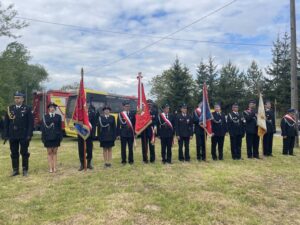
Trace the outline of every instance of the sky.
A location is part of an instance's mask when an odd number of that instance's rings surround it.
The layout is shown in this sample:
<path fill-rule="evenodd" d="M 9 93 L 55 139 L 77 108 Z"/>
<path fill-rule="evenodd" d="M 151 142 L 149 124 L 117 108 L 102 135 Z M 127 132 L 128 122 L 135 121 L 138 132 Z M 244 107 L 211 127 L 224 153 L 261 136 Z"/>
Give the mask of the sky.
<path fill-rule="evenodd" d="M 42 85 L 47 89 L 58 89 L 65 85 L 72 84 L 80 80 L 80 68 L 83 67 L 85 72 L 85 86 L 92 89 L 127 95 L 137 95 L 137 73 L 142 71 L 146 92 L 149 92 L 151 87 L 149 81 L 154 77 L 170 67 L 176 58 L 190 69 L 191 74 L 195 77 L 197 66 L 202 59 L 206 61 L 209 56 L 213 57 L 219 68 L 230 60 L 242 70 L 246 70 L 252 60 L 256 60 L 260 67 L 264 68 L 270 64 L 272 57 L 271 53 L 272 43 L 277 37 L 285 32 L 290 32 L 289 17 L 289 0 L 238 0 L 218 12 L 211 13 L 232 1 L 232 0 L 142 0 L 87 0 L 83 1 L 63 0 L 6 0 L 1 2 L 5 7 L 12 3 L 17 11 L 19 17 L 69 25 L 65 26 L 29 21 L 29 26 L 17 32 L 21 37 L 16 39 L 28 48 L 32 56 L 31 63 L 43 65 L 49 74 L 49 79 Z M 172 39 L 165 39 L 158 42 L 159 38 L 166 36 L 197 20 L 201 20 L 171 36 Z M 4 50 L 7 44 L 15 40 L 11 38 L 0 37 L 0 51 Z M 267 46 L 252 46 L 217 44 L 211 42 L 223 42 L 253 44 L 262 44 Z M 298 10 L 297 15 L 297 23 L 300 27 L 300 14 Z M 300 32 L 298 28 L 297 38 L 299 47 L 300 41 Z M 296 1 L 296 10 L 300 8 L 300 1 Z M 201 42 L 179 40 L 177 39 L 196 40 Z M 155 42 L 151 47 L 143 48 Z"/>

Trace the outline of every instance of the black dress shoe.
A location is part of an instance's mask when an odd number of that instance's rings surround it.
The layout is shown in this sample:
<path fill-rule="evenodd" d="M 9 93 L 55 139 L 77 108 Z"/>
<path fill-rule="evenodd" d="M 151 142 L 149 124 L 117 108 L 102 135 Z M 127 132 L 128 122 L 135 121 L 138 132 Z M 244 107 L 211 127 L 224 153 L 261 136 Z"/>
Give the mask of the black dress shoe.
<path fill-rule="evenodd" d="M 84 166 L 82 165 L 81 164 L 78 170 L 79 171 L 83 171 L 84 170 Z"/>
<path fill-rule="evenodd" d="M 19 175 L 20 174 L 18 170 L 14 170 L 11 175 L 12 177 L 15 176 Z"/>
<path fill-rule="evenodd" d="M 27 177 L 28 175 L 28 171 L 27 170 L 23 170 L 23 176 Z"/>
<path fill-rule="evenodd" d="M 91 170 L 93 170 L 94 169 L 92 165 L 90 164 L 88 164 L 87 168 Z"/>

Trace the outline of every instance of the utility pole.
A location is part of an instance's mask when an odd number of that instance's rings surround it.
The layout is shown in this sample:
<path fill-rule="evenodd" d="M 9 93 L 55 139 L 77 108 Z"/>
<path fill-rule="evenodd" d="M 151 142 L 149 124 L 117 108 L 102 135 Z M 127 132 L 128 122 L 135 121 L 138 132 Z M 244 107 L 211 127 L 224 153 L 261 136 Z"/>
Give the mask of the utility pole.
<path fill-rule="evenodd" d="M 295 0 L 290 0 L 290 19 L 291 39 L 291 106 L 296 110 L 297 132 L 298 135 L 298 120 L 299 116 L 298 109 L 298 99 L 299 101 L 298 94 L 298 89 L 297 68 L 297 54 L 296 33 L 296 21 L 295 4 Z M 297 134 L 296 142 L 296 146 L 299 147 L 299 138 Z"/>

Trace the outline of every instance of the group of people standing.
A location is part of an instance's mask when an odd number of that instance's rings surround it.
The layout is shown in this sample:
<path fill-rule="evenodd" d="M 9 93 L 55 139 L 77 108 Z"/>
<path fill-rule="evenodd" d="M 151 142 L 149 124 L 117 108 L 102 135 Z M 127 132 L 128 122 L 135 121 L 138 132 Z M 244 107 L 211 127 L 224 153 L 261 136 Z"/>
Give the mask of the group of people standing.
<path fill-rule="evenodd" d="M 196 139 L 196 156 L 198 161 L 206 161 L 207 157 L 206 150 L 206 143 L 207 137 L 205 128 L 200 121 L 201 110 L 197 107 L 193 113 L 188 113 L 187 104 L 181 104 L 178 114 L 171 114 L 169 104 L 163 105 L 161 114 L 154 110 L 153 101 L 148 101 L 152 122 L 139 136 L 141 140 L 143 163 L 154 163 L 156 159 L 155 150 L 155 138 L 159 137 L 161 146 L 161 159 L 163 164 L 172 164 L 172 148 L 176 137 L 178 144 L 178 161 L 190 162 L 190 143 L 195 133 Z M 102 113 L 98 112 L 91 103 L 88 108 L 89 120 L 92 126 L 91 134 L 86 141 L 86 155 L 84 155 L 84 140 L 78 135 L 78 148 L 80 164 L 79 171 L 84 170 L 84 157 L 87 157 L 87 169 L 93 169 L 92 161 L 93 155 L 93 141 L 97 130 L 100 145 L 103 149 L 104 167 L 111 167 L 112 149 L 117 139 L 121 141 L 121 164 L 134 164 L 134 155 L 133 150 L 136 143 L 136 136 L 134 131 L 135 123 L 135 115 L 131 109 L 129 102 L 125 101 L 123 105 L 123 111 L 119 113 L 117 119 L 110 114 L 111 109 L 108 105 L 102 108 Z M 256 103 L 252 99 L 247 110 L 240 112 L 239 107 L 236 103 L 232 105 L 232 111 L 226 115 L 221 111 L 221 105 L 215 103 L 212 121 L 211 154 L 213 160 L 223 160 L 224 139 L 228 132 L 230 137 L 231 155 L 233 160 L 242 160 L 241 153 L 242 139 L 246 136 L 247 158 L 259 158 L 259 142 Z M 14 96 L 15 104 L 8 107 L 4 122 L 4 140 L 9 140 L 13 172 L 12 176 L 19 175 L 19 154 L 22 155 L 23 176 L 28 176 L 28 160 L 30 155 L 28 148 L 33 132 L 33 119 L 31 108 L 23 104 L 24 94 L 16 92 Z M 57 172 L 57 151 L 64 135 L 61 128 L 62 120 L 61 116 L 55 112 L 58 105 L 51 102 L 48 106 L 48 113 L 43 116 L 42 131 L 42 141 L 48 153 L 49 173 Z M 283 141 L 283 155 L 294 155 L 293 149 L 297 130 L 294 109 L 289 109 L 287 113 L 281 120 L 281 126 Z M 274 111 L 272 109 L 270 101 L 265 101 L 265 108 L 267 131 L 263 138 L 263 156 L 272 156 L 273 136 L 276 131 Z"/>

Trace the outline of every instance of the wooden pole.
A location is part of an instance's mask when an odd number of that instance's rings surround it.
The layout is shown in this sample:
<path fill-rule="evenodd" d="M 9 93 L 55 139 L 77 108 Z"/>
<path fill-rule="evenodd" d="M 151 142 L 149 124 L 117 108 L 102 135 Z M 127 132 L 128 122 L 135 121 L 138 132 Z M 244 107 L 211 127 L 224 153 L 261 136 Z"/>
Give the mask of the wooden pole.
<path fill-rule="evenodd" d="M 296 30 L 296 15 L 295 4 L 295 0 L 290 0 L 290 19 L 291 39 L 291 104 L 292 108 L 296 110 L 296 124 L 298 128 L 298 117 L 299 119 L 298 106 L 299 97 L 298 94 L 298 89 L 297 68 L 297 51 Z M 295 141 L 296 146 L 299 147 L 299 143 L 298 130 L 297 128 L 297 135 Z"/>
<path fill-rule="evenodd" d="M 84 171 L 87 171 L 87 165 L 86 152 L 86 140 L 84 140 Z"/>
<path fill-rule="evenodd" d="M 204 142 L 206 143 L 204 143 L 205 147 L 204 149 L 205 155 L 205 162 L 207 162 L 207 153 L 206 155 L 207 151 L 206 152 L 207 144 L 207 133 L 205 129 L 204 130 L 204 134 L 205 138 Z"/>
<path fill-rule="evenodd" d="M 83 154 L 84 156 L 84 160 L 83 158 L 84 162 L 84 171 L 87 171 L 87 167 L 86 152 L 86 141 L 84 138 L 84 150 L 83 148 L 84 152 Z M 82 67 L 81 70 L 81 77 L 83 83 L 84 74 L 84 71 Z M 85 106 L 80 106 L 83 107 Z"/>

